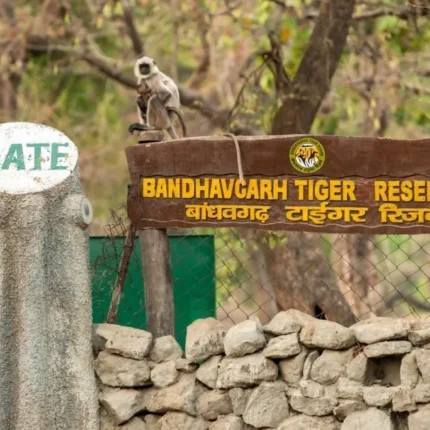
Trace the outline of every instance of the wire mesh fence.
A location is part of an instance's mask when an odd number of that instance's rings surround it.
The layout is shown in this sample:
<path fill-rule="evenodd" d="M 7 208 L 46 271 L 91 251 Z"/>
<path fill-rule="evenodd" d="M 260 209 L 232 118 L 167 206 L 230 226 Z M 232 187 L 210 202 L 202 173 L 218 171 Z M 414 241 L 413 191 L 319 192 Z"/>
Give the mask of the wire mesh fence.
<path fill-rule="evenodd" d="M 278 312 L 285 309 L 296 308 L 320 318 L 324 318 L 348 325 L 371 316 L 388 316 L 425 319 L 430 317 L 430 235 L 392 235 L 326 234 L 264 231 L 230 228 L 208 229 L 197 228 L 168 231 L 175 240 L 172 260 L 175 289 L 175 319 L 181 322 L 179 336 L 183 337 L 191 318 L 216 316 L 227 328 L 255 315 L 263 323 L 269 320 Z M 101 292 L 110 297 L 122 253 L 121 242 L 112 240 L 127 233 L 123 214 L 113 213 L 112 222 L 107 226 L 102 251 L 92 264 L 95 295 Z M 144 321 L 144 297 L 142 289 L 142 268 L 136 248 L 133 252 L 126 287 L 121 298 L 121 305 L 131 321 L 117 321 L 131 325 Z M 212 256 L 201 257 L 198 250 L 209 241 L 213 249 Z"/>

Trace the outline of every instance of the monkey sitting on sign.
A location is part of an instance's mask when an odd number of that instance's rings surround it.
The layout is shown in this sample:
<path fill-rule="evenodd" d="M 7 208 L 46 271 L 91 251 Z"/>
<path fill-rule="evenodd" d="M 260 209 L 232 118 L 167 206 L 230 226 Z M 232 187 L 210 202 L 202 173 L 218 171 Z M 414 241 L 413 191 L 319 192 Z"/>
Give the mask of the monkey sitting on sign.
<path fill-rule="evenodd" d="M 179 108 L 179 93 L 176 85 L 172 79 L 161 73 L 152 59 L 148 57 L 143 57 L 136 62 L 135 69 L 135 73 L 138 83 L 137 91 L 139 95 L 137 102 L 139 119 L 140 123 L 134 123 L 129 128 L 129 132 L 150 130 L 153 129 L 167 131 L 172 139 L 177 139 L 178 137 L 172 125 L 173 114 L 177 116 L 181 124 L 184 138 L 186 135 L 186 128 L 184 120 Z"/>

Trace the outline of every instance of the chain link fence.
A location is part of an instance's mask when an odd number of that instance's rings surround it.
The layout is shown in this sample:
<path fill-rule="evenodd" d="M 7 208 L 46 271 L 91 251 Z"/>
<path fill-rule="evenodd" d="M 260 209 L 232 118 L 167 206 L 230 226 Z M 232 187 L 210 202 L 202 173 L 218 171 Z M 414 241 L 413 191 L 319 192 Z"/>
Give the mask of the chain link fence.
<path fill-rule="evenodd" d="M 258 317 L 262 323 L 267 322 L 279 311 L 290 308 L 296 308 L 320 318 L 324 318 L 348 325 L 371 316 L 388 316 L 425 319 L 430 317 L 430 235 L 392 235 L 326 234 L 264 231 L 229 228 L 209 229 L 173 229 L 168 233 L 175 238 L 175 250 L 172 263 L 174 271 L 176 320 L 190 316 L 190 307 L 194 309 L 194 315 L 200 315 L 199 308 L 204 310 L 202 317 L 215 315 L 227 328 L 253 316 Z M 122 253 L 121 243 L 112 239 L 126 234 L 125 211 L 121 214 L 113 213 L 112 222 L 107 226 L 101 254 L 91 263 L 93 271 L 93 287 L 96 296 L 101 292 L 110 297 Z M 138 252 L 134 250 L 125 289 L 120 303 L 135 321 L 144 321 L 144 305 L 142 289 L 142 269 Z M 213 258 L 201 258 L 194 252 L 209 241 L 213 244 Z M 181 332 L 186 330 L 185 322 L 181 327 Z M 183 303 L 182 307 L 176 305 L 176 301 Z"/>
<path fill-rule="evenodd" d="M 430 316 L 430 235 L 405 236 L 338 234 L 260 233 L 255 237 L 246 236 L 230 229 L 214 231 L 216 241 L 218 318 L 229 324 L 238 322 L 252 315 L 256 315 L 263 321 L 269 320 L 277 311 L 287 308 L 286 304 L 305 311 L 313 311 L 314 316 L 325 318 L 336 302 L 341 302 L 343 307 L 350 310 L 356 320 L 364 319 L 373 316 L 388 316 L 426 318 Z M 283 249 L 289 247 L 289 239 L 291 235 L 299 236 L 287 253 Z M 322 301 L 317 291 L 322 286 L 331 297 L 324 297 Z M 299 261 L 300 271 L 296 266 L 294 259 L 295 252 Z M 338 320 L 345 319 L 345 314 L 333 316 Z M 311 248 L 304 243 L 313 238 Z M 302 262 L 303 254 L 307 259 Z"/>

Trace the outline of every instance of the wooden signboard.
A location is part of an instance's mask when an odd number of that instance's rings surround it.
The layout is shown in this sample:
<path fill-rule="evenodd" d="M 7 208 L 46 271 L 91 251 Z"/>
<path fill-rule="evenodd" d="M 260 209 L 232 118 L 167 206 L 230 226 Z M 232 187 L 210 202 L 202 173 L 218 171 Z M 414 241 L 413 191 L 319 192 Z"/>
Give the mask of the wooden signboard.
<path fill-rule="evenodd" d="M 318 136 L 260 136 L 262 137 L 239 137 L 245 181 L 239 181 L 235 145 L 229 137 L 190 138 L 174 141 L 127 147 L 126 152 L 132 183 L 129 188 L 128 203 L 128 216 L 137 228 L 195 227 L 199 226 L 216 227 L 231 226 L 281 230 L 357 233 L 430 233 L 430 139 L 416 140 L 400 140 L 360 137 Z"/>

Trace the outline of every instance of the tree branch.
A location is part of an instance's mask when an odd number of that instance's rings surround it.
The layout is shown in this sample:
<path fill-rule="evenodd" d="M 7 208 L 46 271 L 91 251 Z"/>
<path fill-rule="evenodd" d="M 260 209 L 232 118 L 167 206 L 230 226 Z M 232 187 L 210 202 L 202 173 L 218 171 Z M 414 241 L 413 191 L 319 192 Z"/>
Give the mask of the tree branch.
<path fill-rule="evenodd" d="M 123 15 L 125 23 L 127 28 L 127 32 L 132 43 L 134 53 L 139 57 L 144 56 L 144 48 L 140 38 L 139 34 L 135 25 L 132 10 L 130 5 L 129 0 L 121 0 L 121 4 L 123 9 Z"/>
<path fill-rule="evenodd" d="M 377 18 L 385 16 L 394 16 L 404 20 L 408 19 L 412 16 L 417 14 L 410 6 L 406 6 L 398 9 L 394 9 L 380 8 L 372 10 L 365 11 L 360 14 L 354 15 L 353 18 L 354 21 L 360 21 Z"/>
<path fill-rule="evenodd" d="M 424 77 L 430 77 L 430 69 L 426 70 L 422 70 L 418 72 L 418 74 Z"/>
<path fill-rule="evenodd" d="M 212 125 L 217 127 L 224 128 L 228 125 L 229 114 L 230 114 L 229 110 L 220 109 L 207 99 L 200 94 L 193 90 L 185 87 L 179 86 L 179 90 L 180 94 L 181 104 L 191 109 L 199 111 L 202 115 L 211 121 Z"/>
<path fill-rule="evenodd" d="M 421 310 L 430 311 L 430 304 L 423 296 L 423 301 L 421 301 L 413 295 L 405 296 L 396 290 L 396 294 L 389 298 L 384 300 L 384 305 L 391 310 L 393 310 L 395 306 L 403 302 L 410 307 Z"/>
<path fill-rule="evenodd" d="M 415 85 L 403 83 L 400 86 L 405 89 L 411 92 L 416 95 L 423 95 L 430 96 L 430 89 Z"/>
<path fill-rule="evenodd" d="M 406 6 L 398 9 L 379 8 L 372 10 L 368 10 L 361 13 L 353 16 L 352 19 L 355 22 L 379 18 L 385 16 L 394 16 L 404 20 L 408 20 L 411 16 L 415 16 L 416 12 L 410 6 Z M 317 19 L 319 16 L 319 12 L 315 11 L 310 11 L 305 14 L 305 18 L 309 20 Z"/>
<path fill-rule="evenodd" d="M 373 19 L 379 18 L 385 16 L 394 16 L 400 19 L 407 20 L 411 17 L 419 15 L 423 15 L 424 16 L 428 14 L 425 7 L 418 13 L 416 8 L 409 4 L 403 7 L 397 9 L 383 8 L 379 8 L 371 10 L 366 10 L 361 13 L 357 14 L 352 17 L 352 20 L 356 22 Z M 283 0 L 269 0 L 273 3 L 277 5 L 286 11 L 291 11 L 295 8 L 287 5 Z M 313 20 L 319 17 L 319 11 L 308 11 L 304 13 L 304 18 L 308 20 Z"/>
<path fill-rule="evenodd" d="M 227 9 L 216 12 L 210 12 L 209 15 L 212 19 L 217 17 L 226 15 L 231 17 L 234 22 L 237 22 L 237 17 L 234 16 L 233 13 L 236 9 L 240 7 L 242 3 L 242 0 L 237 0 L 237 2 L 231 5 L 229 1 L 224 0 L 224 1 L 226 8 Z"/>
<path fill-rule="evenodd" d="M 188 81 L 188 87 L 195 89 L 200 87 L 206 78 L 209 72 L 211 62 L 211 58 L 210 47 L 207 36 L 210 29 L 210 26 L 204 22 L 204 18 L 200 16 L 200 21 L 197 25 L 202 50 L 201 59 L 198 66 Z"/>
<path fill-rule="evenodd" d="M 14 11 L 11 0 L 0 0 L 0 16 L 4 16 L 7 20 L 8 22 L 11 27 L 15 27 L 16 23 Z"/>
<path fill-rule="evenodd" d="M 288 7 L 284 1 L 280 0 L 268 0 L 271 2 L 285 9 L 287 9 L 287 7 Z"/>
<path fill-rule="evenodd" d="M 66 53 L 86 62 L 90 66 L 106 76 L 126 87 L 132 89 L 136 89 L 136 82 L 134 77 L 125 73 L 120 69 L 118 69 L 99 58 L 81 48 L 76 48 L 65 46 L 55 45 L 51 45 L 46 41 L 42 43 L 28 41 L 27 48 L 29 50 L 44 52 L 53 52 Z M 220 109 L 207 99 L 200 94 L 190 89 L 179 86 L 181 104 L 186 107 L 200 112 L 205 117 L 211 121 L 213 126 L 225 128 L 228 123 L 229 111 Z"/>
<path fill-rule="evenodd" d="M 191 109 L 199 111 L 204 116 L 211 121 L 214 126 L 224 127 L 226 126 L 229 113 L 227 110 L 220 110 L 208 100 L 198 93 L 190 89 L 179 86 L 179 89 L 181 104 Z M 136 83 L 134 77 L 123 74 L 121 71 L 116 70 L 89 54 L 83 53 L 80 57 L 84 60 L 91 66 L 97 69 L 97 70 L 125 86 L 134 89 L 136 88 Z"/>
<path fill-rule="evenodd" d="M 80 58 L 85 61 L 85 62 L 105 75 L 111 78 L 117 82 L 129 88 L 136 89 L 136 80 L 130 75 L 126 75 L 121 71 L 114 68 L 101 61 L 92 55 L 84 52 L 80 53 Z"/>

